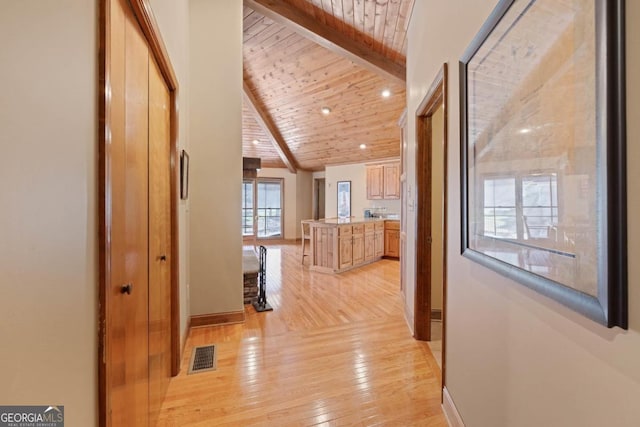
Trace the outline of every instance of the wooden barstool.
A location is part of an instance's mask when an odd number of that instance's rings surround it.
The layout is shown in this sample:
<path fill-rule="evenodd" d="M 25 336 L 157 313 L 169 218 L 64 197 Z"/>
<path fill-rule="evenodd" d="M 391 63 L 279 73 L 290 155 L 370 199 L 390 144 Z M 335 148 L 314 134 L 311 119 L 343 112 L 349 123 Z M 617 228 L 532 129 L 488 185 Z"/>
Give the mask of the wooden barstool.
<path fill-rule="evenodd" d="M 302 244 L 301 251 L 302 255 L 301 258 L 301 262 L 303 265 L 304 261 L 304 257 L 309 255 L 309 253 L 306 253 L 305 250 L 306 246 L 305 241 L 309 240 L 309 247 L 311 243 L 310 240 L 311 236 L 310 235 L 310 223 L 314 220 L 302 220 L 301 223 L 302 239 L 301 246 Z"/>

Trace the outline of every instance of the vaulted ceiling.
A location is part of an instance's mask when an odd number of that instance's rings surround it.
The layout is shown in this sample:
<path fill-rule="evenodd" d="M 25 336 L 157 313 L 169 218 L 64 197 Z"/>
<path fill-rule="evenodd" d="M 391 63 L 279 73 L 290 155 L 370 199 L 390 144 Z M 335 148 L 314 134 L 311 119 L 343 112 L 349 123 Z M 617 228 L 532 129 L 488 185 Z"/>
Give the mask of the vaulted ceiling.
<path fill-rule="evenodd" d="M 397 123 L 405 107 L 405 73 L 406 31 L 414 0 L 244 0 L 244 54 L 243 155 L 247 157 L 261 157 L 263 167 L 285 167 L 291 170 L 322 170 L 328 165 L 370 161 L 398 157 L 400 132 Z M 390 96 L 382 97 L 383 90 L 389 90 Z M 329 114 L 322 114 L 325 106 L 331 110 Z"/>

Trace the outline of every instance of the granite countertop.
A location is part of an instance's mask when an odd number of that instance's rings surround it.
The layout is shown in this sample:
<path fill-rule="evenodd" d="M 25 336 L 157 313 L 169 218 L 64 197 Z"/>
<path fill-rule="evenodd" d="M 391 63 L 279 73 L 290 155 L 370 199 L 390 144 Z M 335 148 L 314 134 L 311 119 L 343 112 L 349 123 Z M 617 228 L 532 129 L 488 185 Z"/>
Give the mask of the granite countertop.
<path fill-rule="evenodd" d="M 339 225 L 354 224 L 374 222 L 384 221 L 390 219 L 380 218 L 376 218 L 354 217 L 348 218 L 328 218 L 315 221 L 313 223 L 332 225 Z"/>

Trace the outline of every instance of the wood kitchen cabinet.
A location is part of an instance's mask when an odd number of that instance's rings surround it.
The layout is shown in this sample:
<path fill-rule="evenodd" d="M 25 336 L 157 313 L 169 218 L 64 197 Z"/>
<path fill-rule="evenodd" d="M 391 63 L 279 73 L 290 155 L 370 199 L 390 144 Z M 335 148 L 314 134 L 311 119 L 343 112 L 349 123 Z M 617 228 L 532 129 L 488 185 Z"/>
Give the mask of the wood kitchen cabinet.
<path fill-rule="evenodd" d="M 321 220 L 310 222 L 311 248 L 311 259 L 310 270 L 332 273 L 338 273 L 379 260 L 384 254 L 384 220 L 370 218 L 364 219 L 346 219 L 330 218 Z"/>
<path fill-rule="evenodd" d="M 367 187 L 367 199 L 369 200 L 384 199 L 384 169 L 382 165 L 375 165 L 366 167 L 367 179 L 366 183 Z"/>
<path fill-rule="evenodd" d="M 384 256 L 388 257 L 399 258 L 400 252 L 400 238 L 399 221 L 385 221 L 384 240 Z"/>
<path fill-rule="evenodd" d="M 390 164 L 385 164 L 383 167 L 383 181 L 384 185 L 383 187 L 384 199 L 400 199 L 400 167 L 399 162 Z"/>
<path fill-rule="evenodd" d="M 399 162 L 394 162 L 377 165 L 369 165 L 366 167 L 367 175 L 367 200 L 392 199 L 400 199 L 400 166 Z"/>
<path fill-rule="evenodd" d="M 353 225 L 352 234 L 352 261 L 353 265 L 359 265 L 364 262 L 365 254 L 365 245 L 364 224 Z"/>
<path fill-rule="evenodd" d="M 375 233 L 374 240 L 375 244 L 374 255 L 376 257 L 380 257 L 384 256 L 385 239 L 384 230 L 384 222 L 380 221 L 375 224 Z"/>
<path fill-rule="evenodd" d="M 338 228 L 339 238 L 338 236 L 339 254 L 339 269 L 343 269 L 351 267 L 353 264 L 353 241 L 352 226 L 340 226 Z"/>
<path fill-rule="evenodd" d="M 365 258 L 365 243 L 364 224 L 352 225 L 354 226 L 344 225 L 339 227 L 339 268 L 343 269 L 362 264 Z"/>
<path fill-rule="evenodd" d="M 375 256 L 375 238 L 376 236 L 375 231 L 375 227 L 373 223 L 365 223 L 364 247 L 364 255 L 365 261 L 371 261 Z"/>

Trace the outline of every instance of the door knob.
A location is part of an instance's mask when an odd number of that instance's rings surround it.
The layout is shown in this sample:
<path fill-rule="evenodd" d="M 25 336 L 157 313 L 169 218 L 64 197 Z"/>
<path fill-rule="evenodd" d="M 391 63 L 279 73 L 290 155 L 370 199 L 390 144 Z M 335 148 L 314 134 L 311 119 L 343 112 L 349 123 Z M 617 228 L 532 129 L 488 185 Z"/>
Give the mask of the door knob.
<path fill-rule="evenodd" d="M 132 286 L 134 286 L 130 283 L 129 283 L 121 286 L 121 293 L 124 294 L 130 295 L 132 290 Z"/>
<path fill-rule="evenodd" d="M 167 256 L 165 255 L 161 255 L 159 258 L 160 261 L 165 261 L 167 260 Z"/>

